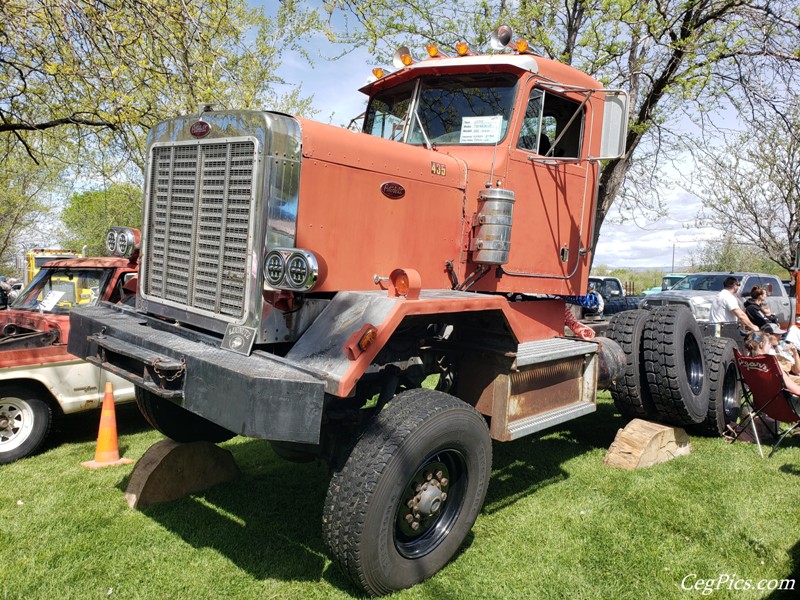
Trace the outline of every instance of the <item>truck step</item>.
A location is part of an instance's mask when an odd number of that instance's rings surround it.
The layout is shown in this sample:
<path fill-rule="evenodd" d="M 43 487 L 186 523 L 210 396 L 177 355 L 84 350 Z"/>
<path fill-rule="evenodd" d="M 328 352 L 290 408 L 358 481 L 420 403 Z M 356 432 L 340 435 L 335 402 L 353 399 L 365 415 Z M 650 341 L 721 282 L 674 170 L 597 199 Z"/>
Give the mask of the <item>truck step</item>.
<path fill-rule="evenodd" d="M 596 411 L 596 404 L 592 402 L 579 401 L 573 404 L 565 406 L 509 423 L 507 430 L 511 440 L 513 440 L 545 429 L 573 419 Z"/>
<path fill-rule="evenodd" d="M 597 353 L 597 344 L 593 342 L 563 338 L 553 338 L 519 344 L 516 355 L 516 368 L 569 358 L 593 354 Z"/>

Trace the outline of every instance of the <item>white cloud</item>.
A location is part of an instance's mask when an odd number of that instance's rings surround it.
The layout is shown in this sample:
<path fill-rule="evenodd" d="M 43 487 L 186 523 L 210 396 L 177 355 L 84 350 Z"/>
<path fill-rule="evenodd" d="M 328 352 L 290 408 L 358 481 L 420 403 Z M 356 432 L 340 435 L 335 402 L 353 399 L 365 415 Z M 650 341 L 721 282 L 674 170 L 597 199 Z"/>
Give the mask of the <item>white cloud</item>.
<path fill-rule="evenodd" d="M 614 222 L 620 219 L 620 213 L 613 207 L 602 229 L 595 255 L 594 264 L 625 268 L 656 267 L 678 270 L 688 255 L 704 242 L 720 237 L 723 232 L 717 228 L 705 227 L 701 228 L 693 226 L 694 218 L 701 207 L 699 199 L 684 192 L 670 195 L 664 202 L 668 215 L 642 226 L 629 219 L 621 223 Z"/>

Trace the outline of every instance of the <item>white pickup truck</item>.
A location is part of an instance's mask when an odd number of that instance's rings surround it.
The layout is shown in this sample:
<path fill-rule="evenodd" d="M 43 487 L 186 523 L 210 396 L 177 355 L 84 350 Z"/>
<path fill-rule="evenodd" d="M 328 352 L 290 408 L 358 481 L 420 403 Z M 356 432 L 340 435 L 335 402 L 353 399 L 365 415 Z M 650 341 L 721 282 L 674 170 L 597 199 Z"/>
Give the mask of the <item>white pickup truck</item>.
<path fill-rule="evenodd" d="M 89 410 L 100 406 L 106 381 L 113 383 L 115 402 L 134 401 L 134 385 L 68 353 L 69 313 L 73 307 L 94 305 L 99 301 L 119 302 L 123 300 L 137 273 L 136 258 L 109 257 L 105 258 L 79 258 L 49 261 L 7 309 L 0 312 L 0 464 L 9 463 L 34 453 L 39 449 L 49 433 L 53 417 Z"/>
<path fill-rule="evenodd" d="M 767 303 L 772 312 L 783 325 L 793 322 L 795 312 L 794 299 L 789 297 L 779 276 L 769 274 L 745 272 L 702 272 L 688 275 L 668 290 L 648 295 L 639 306 L 646 309 L 666 305 L 682 304 L 689 307 L 698 322 L 708 322 L 711 304 L 716 295 L 722 290 L 724 280 L 731 275 L 740 281 L 740 287 L 736 294 L 742 306 L 753 286 L 757 285 L 767 290 L 768 294 Z"/>

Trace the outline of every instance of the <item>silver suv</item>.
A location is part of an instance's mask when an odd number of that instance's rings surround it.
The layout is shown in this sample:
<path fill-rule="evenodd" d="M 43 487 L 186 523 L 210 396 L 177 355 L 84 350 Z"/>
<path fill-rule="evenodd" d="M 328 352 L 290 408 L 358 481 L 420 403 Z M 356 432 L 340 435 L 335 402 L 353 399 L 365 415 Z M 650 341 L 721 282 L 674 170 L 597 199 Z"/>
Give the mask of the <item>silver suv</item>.
<path fill-rule="evenodd" d="M 767 303 L 775 316 L 784 324 L 793 320 L 794 308 L 780 278 L 774 275 L 743 272 L 703 272 L 688 275 L 668 290 L 648 295 L 640 304 L 641 308 L 647 309 L 659 306 L 681 304 L 689 307 L 698 322 L 708 322 L 711 304 L 716 295 L 723 289 L 723 281 L 730 276 L 736 277 L 741 285 L 736 294 L 741 306 L 753 287 L 757 285 L 767 290 L 768 294 Z"/>

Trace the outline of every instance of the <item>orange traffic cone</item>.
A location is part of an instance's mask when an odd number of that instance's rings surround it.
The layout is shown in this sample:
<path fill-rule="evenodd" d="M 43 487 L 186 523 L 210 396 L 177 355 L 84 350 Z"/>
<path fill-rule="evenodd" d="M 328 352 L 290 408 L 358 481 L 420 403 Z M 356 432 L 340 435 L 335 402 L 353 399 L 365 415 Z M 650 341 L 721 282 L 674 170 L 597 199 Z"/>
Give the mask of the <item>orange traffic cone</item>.
<path fill-rule="evenodd" d="M 132 459 L 120 458 L 119 454 L 118 445 L 113 388 L 111 383 L 107 381 L 102 406 L 97 445 L 94 460 L 80 463 L 83 466 L 94 469 L 109 466 L 133 463 Z"/>

